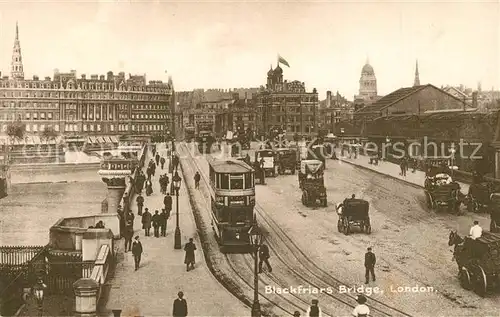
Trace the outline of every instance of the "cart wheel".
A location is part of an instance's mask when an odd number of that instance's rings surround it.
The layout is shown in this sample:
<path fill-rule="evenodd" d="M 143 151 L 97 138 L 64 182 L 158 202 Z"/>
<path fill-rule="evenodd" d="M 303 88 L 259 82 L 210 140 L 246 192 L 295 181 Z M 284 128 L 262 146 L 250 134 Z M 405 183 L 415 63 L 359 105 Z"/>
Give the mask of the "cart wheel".
<path fill-rule="evenodd" d="M 490 232 L 495 233 L 500 232 L 499 228 L 495 220 L 492 219 L 490 222 Z"/>
<path fill-rule="evenodd" d="M 474 282 L 474 292 L 478 295 L 482 297 L 486 295 L 488 283 L 487 285 L 487 278 L 485 273 L 481 266 L 480 267 L 479 265 L 475 267 L 475 271 L 473 276 Z"/>
<path fill-rule="evenodd" d="M 338 232 L 341 232 L 339 233 L 343 232 L 343 229 L 342 220 L 339 218 L 337 225 Z"/>
<path fill-rule="evenodd" d="M 470 290 L 472 286 L 471 281 L 471 276 L 467 268 L 465 267 L 464 267 L 460 270 L 459 275 L 460 285 L 466 290 Z"/>
<path fill-rule="evenodd" d="M 367 226 L 366 224 L 365 230 L 366 234 L 371 234 L 371 226 L 369 223 Z"/>

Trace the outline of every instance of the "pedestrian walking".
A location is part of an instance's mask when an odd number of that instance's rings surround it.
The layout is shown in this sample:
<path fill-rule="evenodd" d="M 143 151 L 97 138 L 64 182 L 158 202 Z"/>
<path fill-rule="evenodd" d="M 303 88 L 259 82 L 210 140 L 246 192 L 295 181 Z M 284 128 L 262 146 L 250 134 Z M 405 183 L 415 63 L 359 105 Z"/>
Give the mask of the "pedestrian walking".
<path fill-rule="evenodd" d="M 272 272 L 272 268 L 269 262 L 270 255 L 268 246 L 264 244 L 262 244 L 259 248 L 259 273 L 262 273 L 262 269 L 263 263 L 265 263 L 267 267 L 269 272 Z"/>
<path fill-rule="evenodd" d="M 374 267 L 376 263 L 376 257 L 374 253 L 372 252 L 372 248 L 368 246 L 365 256 L 365 264 L 364 262 L 365 268 L 365 284 L 368 284 L 370 275 L 371 273 L 372 279 L 375 283 L 376 280 L 374 271 Z"/>
<path fill-rule="evenodd" d="M 164 165 L 166 161 L 164 157 L 161 157 L 160 159 L 161 169 L 163 170 L 164 169 Z"/>
<path fill-rule="evenodd" d="M 312 302 L 311 306 L 308 309 L 306 313 L 306 316 L 313 317 L 321 317 L 322 315 L 321 309 L 319 308 L 317 299 L 313 299 Z"/>
<path fill-rule="evenodd" d="M 168 214 L 170 214 L 170 212 L 172 209 L 172 197 L 168 192 L 167 194 L 164 198 L 164 207 Z"/>
<path fill-rule="evenodd" d="M 185 252 L 185 259 L 184 263 L 186 264 L 187 271 L 190 271 L 190 269 L 194 269 L 195 265 L 195 255 L 194 251 L 197 249 L 193 241 L 193 238 L 190 238 L 188 244 L 187 242 L 184 248 Z"/>
<path fill-rule="evenodd" d="M 160 215 L 160 228 L 161 236 L 165 237 L 166 236 L 166 232 L 167 220 L 168 219 L 167 214 L 165 210 L 166 209 L 162 209 L 162 213 Z"/>
<path fill-rule="evenodd" d="M 132 246 L 132 252 L 134 257 L 135 269 L 137 271 L 140 265 L 141 257 L 141 256 L 143 252 L 143 248 L 141 243 L 139 240 L 139 236 L 136 236 Z"/>
<path fill-rule="evenodd" d="M 128 226 L 126 226 L 124 231 L 125 245 L 125 252 L 131 251 L 132 249 L 132 241 L 134 232 L 133 229 Z"/>
<path fill-rule="evenodd" d="M 142 211 L 144 203 L 144 197 L 142 197 L 141 193 L 139 193 L 136 199 L 137 206 L 138 210 L 138 215 L 141 216 L 142 216 Z"/>
<path fill-rule="evenodd" d="M 173 307 L 173 311 L 172 315 L 175 317 L 186 317 L 188 313 L 187 303 L 183 296 L 184 295 L 182 291 L 178 292 L 178 298 L 174 300 Z"/>
<path fill-rule="evenodd" d="M 145 231 L 145 236 L 150 236 L 150 231 L 152 219 L 152 216 L 148 209 L 149 208 L 145 208 L 145 211 L 142 216 L 142 226 Z"/>
<path fill-rule="evenodd" d="M 364 304 L 367 302 L 367 298 L 363 295 L 361 294 L 359 295 L 358 295 L 356 300 L 358 304 L 354 309 L 352 313 L 353 316 L 358 317 L 368 317 L 370 313 L 370 310 L 368 306 Z"/>
<path fill-rule="evenodd" d="M 146 195 L 149 196 L 153 193 L 152 184 L 151 180 L 149 178 L 146 182 Z"/>
<path fill-rule="evenodd" d="M 196 189 L 199 189 L 199 183 L 201 179 L 201 177 L 198 171 L 197 171 L 194 176 L 195 186 Z"/>
<path fill-rule="evenodd" d="M 134 214 L 130 211 L 129 210 L 126 214 L 126 227 L 130 228 L 133 231 L 134 220 L 135 218 Z"/>
<path fill-rule="evenodd" d="M 160 161 L 160 156 L 157 152 L 155 156 L 156 165 L 159 165 Z"/>
<path fill-rule="evenodd" d="M 154 230 L 154 236 L 158 238 L 159 236 L 159 229 L 161 221 L 161 216 L 160 218 L 159 211 L 157 210 L 155 210 L 155 214 L 152 217 L 152 222 Z"/>

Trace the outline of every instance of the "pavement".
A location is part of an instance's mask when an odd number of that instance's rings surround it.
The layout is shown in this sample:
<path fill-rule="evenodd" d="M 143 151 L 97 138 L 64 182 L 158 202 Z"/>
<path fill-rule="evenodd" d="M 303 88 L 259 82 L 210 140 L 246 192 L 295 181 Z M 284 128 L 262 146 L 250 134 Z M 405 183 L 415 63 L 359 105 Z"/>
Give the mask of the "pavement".
<path fill-rule="evenodd" d="M 173 303 L 179 291 L 183 291 L 188 307 L 189 316 L 241 316 L 248 315 L 250 310 L 219 284 L 206 265 L 192 212 L 186 187 L 181 185 L 179 196 L 179 218 L 183 248 L 189 238 L 193 238 L 197 248 L 195 252 L 196 266 L 194 270 L 187 272 L 184 262 L 184 250 L 174 250 L 174 236 L 176 215 L 175 211 L 176 203 L 174 198 L 173 209 L 167 224 L 167 236 L 158 238 L 153 236 L 145 237 L 142 229 L 141 218 L 137 214 L 137 205 L 132 203 L 132 210 L 135 214 L 134 235 L 139 235 L 144 249 L 139 270 L 134 271 L 134 262 L 131 252 L 123 253 L 123 240 L 120 241 L 119 261 L 115 271 L 114 278 L 110 281 L 111 287 L 105 310 L 99 315 L 112 316 L 112 309 L 122 309 L 122 316 L 171 316 Z M 144 207 L 149 209 L 153 214 L 157 208 L 160 212 L 163 205 L 163 199 L 158 181 L 160 174 L 167 173 L 168 160 L 163 171 L 157 167 L 156 174 L 152 179 L 153 187 L 153 194 L 145 199 Z M 158 145 L 159 155 L 165 155 L 166 149 Z M 152 157 L 150 151 L 147 155 L 146 162 Z"/>
<path fill-rule="evenodd" d="M 423 187 L 425 180 L 425 174 L 423 171 L 417 170 L 414 173 L 410 167 L 405 176 L 400 175 L 401 171 L 399 165 L 386 161 L 379 161 L 378 165 L 369 164 L 369 157 L 361 155 L 360 154 L 357 158 L 345 156 L 341 157 L 338 150 L 337 156 L 341 162 L 345 162 L 356 166 L 370 170 L 377 173 L 385 175 L 416 186 Z M 467 194 L 469 189 L 469 184 L 458 182 L 461 187 L 461 191 L 465 194 Z"/>

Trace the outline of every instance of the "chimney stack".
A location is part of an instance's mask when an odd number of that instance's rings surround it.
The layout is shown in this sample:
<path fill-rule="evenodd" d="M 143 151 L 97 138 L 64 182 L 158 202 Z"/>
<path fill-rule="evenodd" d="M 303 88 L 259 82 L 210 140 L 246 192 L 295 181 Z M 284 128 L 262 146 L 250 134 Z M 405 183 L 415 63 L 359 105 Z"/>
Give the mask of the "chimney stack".
<path fill-rule="evenodd" d="M 472 106 L 473 108 L 477 108 L 478 107 L 478 103 L 477 99 L 478 95 L 478 91 L 474 91 L 472 94 Z"/>
<path fill-rule="evenodd" d="M 331 91 L 327 91 L 326 103 L 326 107 L 329 108 L 331 107 L 331 93 L 332 93 Z"/>

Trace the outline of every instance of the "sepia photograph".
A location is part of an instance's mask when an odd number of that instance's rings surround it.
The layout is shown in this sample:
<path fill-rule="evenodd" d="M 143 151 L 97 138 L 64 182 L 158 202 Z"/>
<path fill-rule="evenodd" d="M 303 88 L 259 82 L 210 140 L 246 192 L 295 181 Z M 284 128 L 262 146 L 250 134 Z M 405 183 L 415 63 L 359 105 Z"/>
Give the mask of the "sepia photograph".
<path fill-rule="evenodd" d="M 477 317 L 500 316 L 500 1 L 464 1 L 234 0 L 54 0 L 36 1 L 0 0 L 0 316 L 33 317 L 53 316 L 100 317 L 246 317 Z"/>

